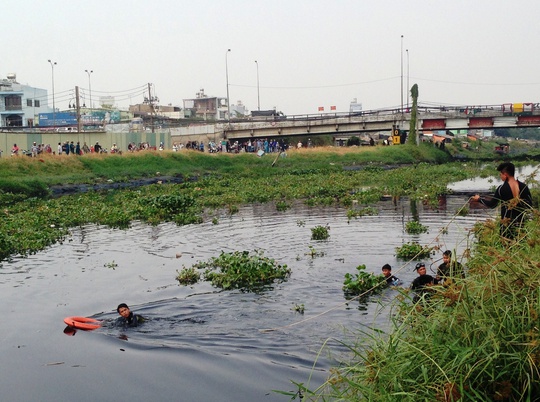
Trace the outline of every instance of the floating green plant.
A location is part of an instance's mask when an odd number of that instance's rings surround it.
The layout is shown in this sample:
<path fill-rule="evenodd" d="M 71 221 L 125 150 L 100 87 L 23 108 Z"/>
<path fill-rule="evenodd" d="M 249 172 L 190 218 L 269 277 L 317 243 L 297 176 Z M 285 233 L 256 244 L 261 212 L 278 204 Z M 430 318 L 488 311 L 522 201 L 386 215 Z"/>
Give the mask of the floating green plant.
<path fill-rule="evenodd" d="M 284 201 L 279 201 L 276 203 L 276 207 L 277 211 L 285 211 L 290 208 L 290 204 Z"/>
<path fill-rule="evenodd" d="M 409 242 L 400 247 L 396 247 L 396 257 L 407 260 L 412 259 L 416 260 L 426 258 L 430 256 L 433 249 L 427 246 L 423 246 L 416 242 Z"/>
<path fill-rule="evenodd" d="M 427 233 L 429 229 L 428 227 L 415 220 L 410 220 L 412 221 L 407 222 L 405 229 L 406 233 L 411 234 L 418 234 Z"/>
<path fill-rule="evenodd" d="M 118 267 L 118 264 L 113 260 L 114 261 L 104 264 L 104 267 L 115 270 L 116 267 Z"/>
<path fill-rule="evenodd" d="M 357 272 L 353 274 L 349 273 L 346 273 L 343 287 L 343 291 L 349 296 L 360 295 L 367 292 L 377 292 L 381 290 L 382 284 L 386 283 L 384 276 L 366 272 L 366 266 L 362 264 L 356 268 Z"/>
<path fill-rule="evenodd" d="M 321 251 L 316 250 L 313 246 L 310 245 L 309 248 L 309 252 L 305 254 L 311 256 L 311 258 L 321 257 L 325 255 L 325 253 Z"/>
<path fill-rule="evenodd" d="M 176 276 L 176 280 L 182 285 L 189 285 L 194 284 L 198 282 L 200 278 L 200 274 L 198 270 L 194 267 L 190 267 L 188 268 L 184 267 L 179 271 L 177 270 L 178 275 Z"/>
<path fill-rule="evenodd" d="M 293 308 L 294 311 L 300 313 L 300 314 L 304 314 L 305 310 L 305 308 L 304 304 L 295 304 Z"/>
<path fill-rule="evenodd" d="M 356 209 L 351 209 L 347 210 L 347 217 L 349 221 L 353 218 L 357 218 L 357 217 L 378 215 L 378 209 L 373 207 L 364 207 L 366 208 Z"/>
<path fill-rule="evenodd" d="M 287 279 L 290 274 L 290 269 L 284 264 L 279 264 L 273 259 L 264 256 L 262 251 L 237 251 L 233 252 L 223 252 L 217 257 L 213 257 L 207 261 L 194 264 L 190 269 L 204 269 L 203 276 L 204 280 L 210 281 L 212 285 L 223 289 L 233 289 L 237 288 L 246 291 L 256 291 L 264 289 L 276 281 L 282 281 Z"/>
<path fill-rule="evenodd" d="M 319 225 L 311 229 L 312 234 L 311 239 L 314 240 L 325 240 L 329 238 L 330 236 L 329 231 L 330 229 L 328 225 L 324 226 Z"/>

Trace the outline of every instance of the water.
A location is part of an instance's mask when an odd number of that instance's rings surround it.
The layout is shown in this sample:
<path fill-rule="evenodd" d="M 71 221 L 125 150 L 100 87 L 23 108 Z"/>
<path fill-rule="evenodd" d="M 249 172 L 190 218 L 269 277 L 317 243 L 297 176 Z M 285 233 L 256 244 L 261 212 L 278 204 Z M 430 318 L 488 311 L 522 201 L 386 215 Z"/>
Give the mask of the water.
<path fill-rule="evenodd" d="M 153 228 L 139 223 L 126 231 L 90 226 L 74 230 L 69 240 L 30 257 L 3 263 L 0 269 L 0 285 L 3 310 L 0 348 L 2 352 L 0 387 L 3 401 L 120 401 L 287 401 L 291 399 L 272 390 L 295 391 L 292 381 L 316 387 L 324 381 L 330 367 L 347 354 L 339 341 L 352 339 L 355 329 L 366 326 L 387 327 L 389 304 L 398 292 L 390 288 L 367 304 L 345 300 L 342 289 L 345 272 L 353 273 L 358 265 L 365 264 L 369 271 L 379 273 L 382 264 L 391 263 L 395 274 L 408 286 L 415 276 L 412 265 L 395 259 L 395 248 L 413 239 L 423 244 L 438 245 L 442 249 L 426 265 L 435 270 L 444 249 L 456 249 L 459 256 L 467 247 L 467 232 L 478 219 L 484 219 L 494 211 L 474 211 L 466 217 L 455 216 L 456 211 L 466 202 L 466 197 L 449 197 L 438 212 L 418 205 L 419 221 L 430 228 L 429 233 L 415 236 L 406 234 L 403 228 L 412 215 L 408 201 L 378 203 L 379 215 L 347 220 L 346 210 L 337 208 L 308 208 L 298 203 L 286 212 L 277 212 L 272 205 L 252 205 L 244 207 L 234 216 L 222 216 L 216 226 L 210 223 L 181 227 L 166 223 Z M 293 270 L 290 279 L 261 294 L 217 290 L 205 282 L 182 288 L 175 280 L 176 270 L 226 251 L 264 249 L 265 255 L 289 266 Z M 63 318 L 72 315 L 90 316 L 105 320 L 105 327 L 90 332 L 78 331 L 72 338 L 64 334 Z M 117 317 L 115 307 L 125 301 L 133 310 L 149 319 L 142 327 L 122 330 L 107 324 Z M 330 239 L 323 242 L 311 241 L 311 228 L 318 225 L 330 225 Z M 313 258 L 308 255 L 310 245 L 325 256 Z M 294 306 L 305 306 L 305 315 L 294 311 Z"/>

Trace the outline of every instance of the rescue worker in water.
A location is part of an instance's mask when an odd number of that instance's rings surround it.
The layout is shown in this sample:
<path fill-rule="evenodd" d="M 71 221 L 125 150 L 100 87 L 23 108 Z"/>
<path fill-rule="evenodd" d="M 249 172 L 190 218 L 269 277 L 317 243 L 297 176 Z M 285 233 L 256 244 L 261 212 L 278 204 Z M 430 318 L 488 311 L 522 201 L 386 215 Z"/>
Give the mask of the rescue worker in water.
<path fill-rule="evenodd" d="M 136 327 L 141 324 L 146 320 L 142 316 L 133 313 L 129 308 L 127 304 L 122 303 L 117 306 L 117 311 L 120 316 L 115 323 L 119 326 L 130 327 Z"/>

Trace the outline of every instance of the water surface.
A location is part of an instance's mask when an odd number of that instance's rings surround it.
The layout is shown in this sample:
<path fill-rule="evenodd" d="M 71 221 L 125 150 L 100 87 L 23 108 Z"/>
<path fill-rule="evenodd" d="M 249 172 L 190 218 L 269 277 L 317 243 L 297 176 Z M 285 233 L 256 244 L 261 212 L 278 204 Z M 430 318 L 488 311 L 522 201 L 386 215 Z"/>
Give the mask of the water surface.
<path fill-rule="evenodd" d="M 115 230 L 90 225 L 73 231 L 68 240 L 30 257 L 3 263 L 0 269 L 0 285 L 3 313 L 1 334 L 2 370 L 0 381 L 3 401 L 41 400 L 118 401 L 286 401 L 291 399 L 271 390 L 295 391 L 292 381 L 318 387 L 327 376 L 329 368 L 347 352 L 338 342 L 350 340 L 355 330 L 366 326 L 387 327 L 389 306 L 398 291 L 390 289 L 367 304 L 345 300 L 342 288 L 345 272 L 353 273 L 358 265 L 365 264 L 370 272 L 379 273 L 382 264 L 389 263 L 407 287 L 414 278 L 413 264 L 396 260 L 394 248 L 412 240 L 457 251 L 460 256 L 468 246 L 467 233 L 475 222 L 490 215 L 494 211 L 476 210 L 466 217 L 456 216 L 456 211 L 467 202 L 466 197 L 449 197 L 439 211 L 420 206 L 413 210 L 407 201 L 377 203 L 379 215 L 347 220 L 346 210 L 338 208 L 308 208 L 299 203 L 286 212 L 277 212 L 273 205 L 253 205 L 242 207 L 237 215 L 221 217 L 217 226 L 210 223 L 180 227 L 168 223 L 153 227 L 138 223 L 128 230 Z M 289 266 L 293 272 L 289 280 L 259 294 L 217 290 L 205 282 L 184 288 L 175 281 L 176 270 L 217 255 L 222 251 L 251 250 L 264 249 L 265 255 Z M 72 338 L 64 334 L 63 317 L 77 315 L 95 317 L 109 322 L 116 318 L 115 307 L 122 302 L 149 319 L 142 327 L 123 330 L 108 325 L 95 331 L 79 331 Z M 414 212 L 430 233 L 414 236 L 406 234 L 403 228 Z M 311 241 L 311 229 L 318 225 L 329 225 L 331 238 L 323 242 Z M 426 263 L 433 269 L 439 264 L 442 250 Z M 308 255 L 310 245 L 325 255 L 314 258 Z M 303 315 L 293 309 L 302 303 L 306 309 Z"/>

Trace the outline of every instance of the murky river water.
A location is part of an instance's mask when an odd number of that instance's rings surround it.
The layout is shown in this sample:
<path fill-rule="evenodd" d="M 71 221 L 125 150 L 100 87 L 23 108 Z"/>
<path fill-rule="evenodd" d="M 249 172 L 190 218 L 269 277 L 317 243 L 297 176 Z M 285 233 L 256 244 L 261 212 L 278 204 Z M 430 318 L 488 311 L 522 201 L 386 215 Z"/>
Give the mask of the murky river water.
<path fill-rule="evenodd" d="M 411 265 L 395 259 L 395 247 L 412 240 L 462 252 L 467 248 L 467 230 L 479 219 L 484 219 L 494 211 L 473 211 L 466 217 L 455 216 L 456 211 L 467 202 L 466 197 L 449 197 L 439 212 L 418 206 L 419 221 L 430 228 L 429 233 L 415 236 L 406 234 L 404 228 L 412 213 L 408 201 L 378 203 L 379 215 L 347 220 L 346 210 L 334 208 L 307 208 L 299 203 L 286 212 L 277 212 L 272 205 L 244 206 L 237 215 L 221 217 L 217 226 L 210 223 L 181 227 L 168 223 L 154 227 L 138 224 L 126 231 L 90 226 L 74 231 L 69 241 L 27 258 L 4 262 L 0 269 L 0 283 L 2 306 L 0 393 L 2 401 L 241 401 L 285 401 L 291 399 L 272 390 L 295 391 L 292 381 L 307 384 L 314 388 L 323 382 L 331 365 L 346 352 L 336 340 L 350 339 L 353 330 L 365 325 L 385 328 L 395 290 L 389 289 L 379 298 L 365 305 L 354 302 L 346 303 L 342 290 L 345 272 L 354 273 L 358 265 L 365 264 L 369 271 L 379 273 L 382 264 L 391 263 L 396 275 L 408 286 L 415 276 Z M 263 249 L 266 255 L 288 265 L 293 270 L 290 279 L 261 294 L 232 291 L 221 292 L 204 283 L 182 288 L 175 280 L 176 270 L 227 251 Z M 63 317 L 77 315 L 113 320 L 117 316 L 115 308 L 122 301 L 150 320 L 138 328 L 122 330 L 110 326 L 89 332 L 79 331 L 72 338 L 64 334 Z M 330 240 L 322 242 L 311 241 L 311 228 L 318 225 L 330 225 Z M 310 245 L 325 255 L 313 258 L 308 255 Z M 296 304 L 306 307 L 303 315 L 293 310 Z M 440 252 L 433 257 L 433 269 L 439 264 Z M 449 227 L 446 235 L 438 232 L 444 227 Z M 260 331 L 269 328 L 279 328 L 270 332 Z"/>

